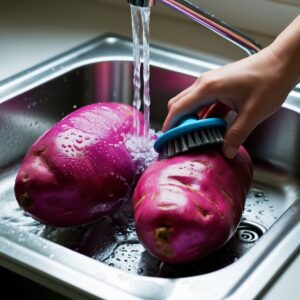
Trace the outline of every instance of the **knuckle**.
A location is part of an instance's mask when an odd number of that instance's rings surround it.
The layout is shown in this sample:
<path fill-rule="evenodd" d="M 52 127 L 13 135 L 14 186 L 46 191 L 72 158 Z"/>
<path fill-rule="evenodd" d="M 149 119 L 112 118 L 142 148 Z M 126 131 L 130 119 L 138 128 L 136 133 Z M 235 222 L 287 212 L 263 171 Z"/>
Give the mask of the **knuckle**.
<path fill-rule="evenodd" d="M 174 102 L 174 98 L 173 98 L 169 100 L 167 106 L 168 104 L 169 109 L 171 107 Z"/>
<path fill-rule="evenodd" d="M 170 111 L 174 114 L 175 114 L 179 112 L 181 108 L 181 106 L 180 102 L 176 102 L 171 106 Z"/>
<path fill-rule="evenodd" d="M 204 90 L 206 92 L 212 91 L 212 90 L 216 89 L 218 81 L 216 78 L 209 76 L 204 76 L 201 81 L 201 86 L 203 91 Z"/>

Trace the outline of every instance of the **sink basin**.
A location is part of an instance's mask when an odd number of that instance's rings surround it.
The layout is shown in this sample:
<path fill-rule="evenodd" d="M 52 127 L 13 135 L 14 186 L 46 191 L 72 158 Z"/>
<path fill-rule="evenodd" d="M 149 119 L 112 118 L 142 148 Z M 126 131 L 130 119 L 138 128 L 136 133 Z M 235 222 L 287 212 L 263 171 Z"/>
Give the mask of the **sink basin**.
<path fill-rule="evenodd" d="M 194 264 L 177 267 L 167 265 L 150 256 L 139 243 L 136 235 L 130 205 L 125 205 L 117 215 L 103 218 L 92 224 L 69 228 L 57 228 L 39 224 L 18 208 L 13 191 L 15 177 L 23 157 L 30 145 L 45 131 L 64 116 L 80 106 L 96 101 L 111 101 L 131 103 L 133 94 L 132 85 L 132 46 L 130 40 L 107 34 L 0 83 L 0 131 L 2 139 L 0 147 L 0 265 L 73 299 L 142 299 L 197 299 L 200 294 L 205 299 L 219 299 L 229 297 L 240 299 L 252 299 L 261 293 L 267 285 L 280 271 L 300 247 L 300 210 L 299 191 L 300 162 L 298 155 L 300 148 L 300 92 L 292 91 L 283 107 L 254 131 L 245 143 L 254 163 L 254 179 L 252 188 L 248 195 L 242 221 L 234 237 L 218 251 Z M 152 46 L 151 51 L 151 125 L 159 130 L 166 114 L 167 101 L 183 89 L 190 85 L 200 73 L 220 66 L 222 62 L 203 56 Z"/>

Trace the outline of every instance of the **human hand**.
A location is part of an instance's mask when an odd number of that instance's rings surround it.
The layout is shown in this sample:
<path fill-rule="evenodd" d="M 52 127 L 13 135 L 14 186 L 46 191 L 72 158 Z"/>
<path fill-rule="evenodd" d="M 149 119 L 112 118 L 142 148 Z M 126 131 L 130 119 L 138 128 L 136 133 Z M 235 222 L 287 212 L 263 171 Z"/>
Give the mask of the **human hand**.
<path fill-rule="evenodd" d="M 197 112 L 202 107 L 212 103 L 212 100 L 221 102 L 237 113 L 237 117 L 227 130 L 223 147 L 224 155 L 228 158 L 233 158 L 238 148 L 245 140 L 254 128 L 278 109 L 285 100 L 288 94 L 295 84 L 300 81 L 300 14 L 275 40 L 272 44 L 259 52 L 242 60 L 227 65 L 218 69 L 207 72 L 203 74 L 196 80 L 194 84 L 169 101 L 168 106 L 169 111 L 163 126 L 163 132 L 174 126 L 184 115 Z"/>
<path fill-rule="evenodd" d="M 194 84 L 169 101 L 168 106 L 169 112 L 167 117 L 163 126 L 163 131 L 167 130 L 174 126 L 181 117 L 185 115 L 196 111 L 211 102 L 211 98 L 220 102 L 237 112 L 237 117 L 227 131 L 225 137 L 225 141 L 223 145 L 224 155 L 229 158 L 233 158 L 238 148 L 245 140 L 252 130 L 261 122 L 272 114 L 283 102 L 290 91 L 291 87 L 282 77 L 283 67 L 271 48 L 267 48 L 252 56 L 236 62 L 229 64 L 224 67 L 204 73 L 196 80 Z"/>

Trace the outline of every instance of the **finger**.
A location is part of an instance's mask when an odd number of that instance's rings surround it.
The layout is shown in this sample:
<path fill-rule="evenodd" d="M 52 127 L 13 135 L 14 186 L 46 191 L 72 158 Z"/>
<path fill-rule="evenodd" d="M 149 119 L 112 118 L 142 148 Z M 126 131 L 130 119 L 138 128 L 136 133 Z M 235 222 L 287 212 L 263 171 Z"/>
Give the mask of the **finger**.
<path fill-rule="evenodd" d="M 223 152 L 225 156 L 230 159 L 234 158 L 238 149 L 243 143 L 249 135 L 259 122 L 256 115 L 250 111 L 241 110 L 232 125 L 227 130 L 225 137 L 225 141 L 223 145 Z"/>
<path fill-rule="evenodd" d="M 184 114 L 188 114 L 189 112 L 194 110 L 196 101 L 197 102 L 198 98 L 195 92 L 189 92 L 186 96 L 182 98 L 178 101 L 172 105 L 164 122 L 162 130 L 165 131 L 173 127 L 179 120 Z"/>
<path fill-rule="evenodd" d="M 174 97 L 170 100 L 168 102 L 168 112 L 171 108 L 171 106 L 179 100 L 183 98 L 185 96 L 190 92 L 191 92 L 192 88 L 192 86 L 190 86 L 190 87 L 184 90 L 180 93 Z"/>
<path fill-rule="evenodd" d="M 209 95 L 207 99 L 204 93 L 202 94 L 197 91 L 194 89 L 191 91 L 175 103 L 172 105 L 163 125 L 163 131 L 169 130 L 171 128 L 185 115 L 196 112 L 202 106 L 206 106 L 216 101 L 212 100 L 206 100 L 210 98 L 209 97 Z"/>

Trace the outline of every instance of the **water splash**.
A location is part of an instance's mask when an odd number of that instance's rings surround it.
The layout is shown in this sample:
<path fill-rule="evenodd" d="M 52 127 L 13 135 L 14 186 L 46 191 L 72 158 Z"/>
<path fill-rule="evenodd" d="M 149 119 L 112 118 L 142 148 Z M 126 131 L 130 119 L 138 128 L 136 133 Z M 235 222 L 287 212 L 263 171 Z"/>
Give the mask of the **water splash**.
<path fill-rule="evenodd" d="M 142 174 L 144 170 L 148 167 L 155 161 L 158 159 L 158 155 L 153 146 L 156 139 L 156 134 L 154 130 L 150 129 L 149 132 L 149 138 L 134 135 L 130 135 L 126 136 L 125 141 L 125 145 L 131 156 L 134 164 L 136 165 L 136 175 L 138 176 Z"/>

